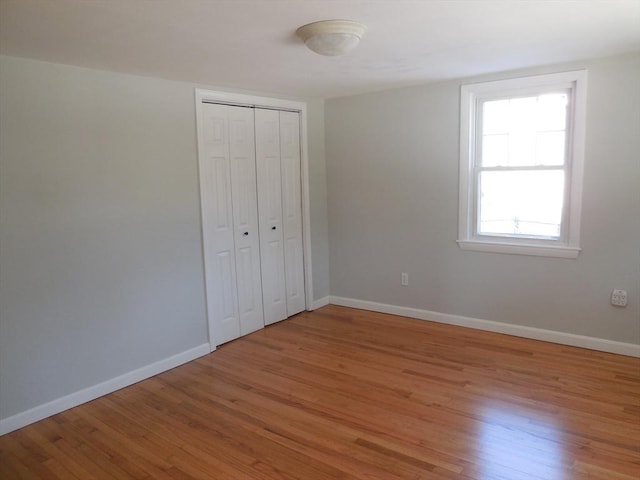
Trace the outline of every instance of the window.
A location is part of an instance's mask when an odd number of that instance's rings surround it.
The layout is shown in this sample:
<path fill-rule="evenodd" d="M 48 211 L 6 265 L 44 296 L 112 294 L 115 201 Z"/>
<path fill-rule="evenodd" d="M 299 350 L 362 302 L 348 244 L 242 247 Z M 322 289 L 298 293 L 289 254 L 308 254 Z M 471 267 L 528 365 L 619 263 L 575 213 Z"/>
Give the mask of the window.
<path fill-rule="evenodd" d="M 586 71 L 576 71 L 461 86 L 461 97 L 459 245 L 462 249 L 517 254 L 576 258 L 580 250 L 579 241 L 586 98 Z"/>

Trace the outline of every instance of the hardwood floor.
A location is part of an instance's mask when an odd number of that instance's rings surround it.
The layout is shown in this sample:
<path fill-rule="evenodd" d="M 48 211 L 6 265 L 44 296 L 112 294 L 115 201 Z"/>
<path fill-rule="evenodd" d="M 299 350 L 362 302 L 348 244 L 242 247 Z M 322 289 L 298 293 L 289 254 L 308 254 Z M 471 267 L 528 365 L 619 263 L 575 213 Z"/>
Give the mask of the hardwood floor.
<path fill-rule="evenodd" d="M 329 305 L 314 312 L 307 312 L 225 345 L 212 354 L 86 404 L 0 437 L 0 479 L 13 479 L 279 479 L 285 480 L 344 479 L 473 479 L 492 480 L 639 479 L 640 469 L 640 359 Z"/>

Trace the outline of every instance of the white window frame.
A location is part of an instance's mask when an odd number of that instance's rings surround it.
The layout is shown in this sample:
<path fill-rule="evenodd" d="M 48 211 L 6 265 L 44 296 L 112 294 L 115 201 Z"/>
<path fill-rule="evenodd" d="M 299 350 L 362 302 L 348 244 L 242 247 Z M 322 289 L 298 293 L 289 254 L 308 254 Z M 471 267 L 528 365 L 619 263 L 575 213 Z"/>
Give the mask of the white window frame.
<path fill-rule="evenodd" d="M 580 251 L 580 228 L 586 118 L 586 93 L 587 71 L 581 70 L 464 85 L 461 88 L 460 134 L 459 223 L 459 234 L 457 242 L 461 249 L 487 252 L 567 258 L 577 258 Z M 541 94 L 556 89 L 570 90 L 570 106 L 568 110 L 567 135 L 568 145 L 566 163 L 566 187 L 560 239 L 541 239 L 516 236 L 479 234 L 477 228 L 478 206 L 478 174 L 477 163 L 478 107 L 480 102 L 489 99 Z"/>

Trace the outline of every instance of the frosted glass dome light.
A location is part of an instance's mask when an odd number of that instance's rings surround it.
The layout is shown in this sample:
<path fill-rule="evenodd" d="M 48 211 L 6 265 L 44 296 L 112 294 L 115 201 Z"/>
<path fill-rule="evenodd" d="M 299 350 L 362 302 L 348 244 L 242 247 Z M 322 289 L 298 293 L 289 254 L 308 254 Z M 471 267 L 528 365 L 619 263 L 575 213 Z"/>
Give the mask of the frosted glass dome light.
<path fill-rule="evenodd" d="M 311 23 L 300 27 L 296 32 L 299 37 L 303 40 L 309 49 L 319 54 L 327 56 L 335 56 L 344 54 L 356 47 L 365 31 L 367 26 L 357 22 L 345 20 L 327 20 Z"/>

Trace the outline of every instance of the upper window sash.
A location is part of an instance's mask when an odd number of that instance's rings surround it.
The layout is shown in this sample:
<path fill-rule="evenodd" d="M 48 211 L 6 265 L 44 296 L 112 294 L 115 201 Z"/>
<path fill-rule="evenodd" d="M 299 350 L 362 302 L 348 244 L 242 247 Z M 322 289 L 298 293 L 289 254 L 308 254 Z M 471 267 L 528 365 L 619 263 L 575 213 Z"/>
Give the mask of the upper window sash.
<path fill-rule="evenodd" d="M 547 134 L 562 133 L 564 140 L 564 149 L 562 153 L 562 166 L 571 159 L 567 148 L 570 143 L 570 128 L 573 110 L 572 90 L 568 88 L 553 89 L 546 92 L 532 91 L 527 94 L 514 97 L 506 95 L 494 96 L 490 99 L 476 98 L 476 128 L 474 134 L 476 144 L 474 151 L 474 163 L 477 168 L 485 169 L 492 166 L 485 163 L 484 152 L 484 143 L 487 137 L 493 137 L 510 136 L 514 131 L 510 129 L 495 131 L 496 125 L 490 125 L 488 134 L 484 121 L 487 102 L 508 102 L 508 109 L 512 109 L 512 101 L 535 97 L 538 103 L 540 97 L 553 94 L 566 96 L 566 103 L 564 107 L 564 121 L 561 129 L 559 125 L 555 125 L 556 128 L 543 130 L 531 128 L 531 131 L 537 134 Z M 532 163 L 521 163 L 517 165 L 501 165 L 506 168 L 519 166 L 526 167 L 547 167 L 559 165 L 556 163 L 538 163 L 535 155 Z M 508 160 L 513 159 L 508 151 Z M 541 114 L 540 109 L 536 113 Z M 504 129 L 505 125 L 499 125 Z M 534 155 L 538 152 L 533 151 Z"/>

